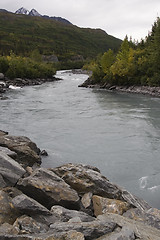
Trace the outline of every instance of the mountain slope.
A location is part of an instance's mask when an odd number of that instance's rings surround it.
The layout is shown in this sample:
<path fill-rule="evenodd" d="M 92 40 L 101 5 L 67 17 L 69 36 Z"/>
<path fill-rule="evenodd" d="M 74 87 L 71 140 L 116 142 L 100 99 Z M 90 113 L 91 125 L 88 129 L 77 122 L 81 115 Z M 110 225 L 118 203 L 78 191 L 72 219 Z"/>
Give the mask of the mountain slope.
<path fill-rule="evenodd" d="M 17 54 L 26 55 L 33 50 L 38 49 L 40 53 L 45 55 L 56 54 L 60 60 L 64 60 L 76 55 L 81 55 L 85 58 L 90 58 L 94 57 L 98 54 L 108 50 L 109 48 L 114 49 L 118 49 L 122 41 L 118 39 L 107 34 L 105 31 L 98 29 L 80 28 L 71 24 L 65 24 L 54 19 L 50 18 L 45 18 L 37 17 L 26 15 L 19 15 L 11 13 L 5 12 L 0 12 L 0 54 L 8 54 L 12 50 Z"/>

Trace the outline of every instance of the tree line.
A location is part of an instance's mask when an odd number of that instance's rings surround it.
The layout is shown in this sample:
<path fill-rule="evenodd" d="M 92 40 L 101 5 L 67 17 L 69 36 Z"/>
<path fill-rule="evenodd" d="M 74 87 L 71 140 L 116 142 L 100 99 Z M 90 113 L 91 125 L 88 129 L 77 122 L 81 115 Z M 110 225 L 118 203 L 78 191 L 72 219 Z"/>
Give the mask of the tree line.
<path fill-rule="evenodd" d="M 128 86 L 133 85 L 160 86 L 160 19 L 157 18 L 152 27 L 151 31 L 146 38 L 139 43 L 128 39 L 128 37 L 126 36 L 120 47 L 119 52 L 115 53 L 110 49 L 102 55 L 97 57 L 97 59 L 90 62 L 83 67 L 92 71 L 93 73 L 91 78 L 93 84 L 101 84 L 122 85 Z"/>

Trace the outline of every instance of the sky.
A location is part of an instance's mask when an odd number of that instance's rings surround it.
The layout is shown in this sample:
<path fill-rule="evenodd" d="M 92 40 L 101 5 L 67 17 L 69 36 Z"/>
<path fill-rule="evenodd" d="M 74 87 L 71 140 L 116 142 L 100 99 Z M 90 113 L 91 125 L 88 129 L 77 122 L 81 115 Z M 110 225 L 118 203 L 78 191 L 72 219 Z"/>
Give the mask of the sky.
<path fill-rule="evenodd" d="M 23 7 L 29 10 L 35 8 L 40 14 L 45 15 L 61 17 L 65 18 L 71 22 L 71 23 L 80 27 L 100 28 L 106 31 L 108 34 L 123 40 L 126 35 L 134 40 L 140 40 L 145 38 L 151 30 L 153 24 L 156 19 L 160 14 L 160 0 L 0 0 L 0 8 L 3 9 L 14 12 L 19 8 Z"/>

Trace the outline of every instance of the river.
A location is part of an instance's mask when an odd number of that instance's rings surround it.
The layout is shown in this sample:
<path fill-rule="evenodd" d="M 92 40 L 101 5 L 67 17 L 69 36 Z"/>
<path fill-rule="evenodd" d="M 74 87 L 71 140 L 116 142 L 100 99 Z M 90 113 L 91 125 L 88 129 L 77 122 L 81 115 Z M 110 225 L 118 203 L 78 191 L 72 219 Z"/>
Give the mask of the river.
<path fill-rule="evenodd" d="M 43 158 L 43 167 L 55 167 L 70 162 L 88 164 L 98 167 L 105 176 L 111 181 L 125 188 L 140 197 L 145 199 L 151 206 L 160 208 L 160 99 L 148 96 L 133 94 L 111 92 L 87 88 L 78 88 L 78 85 L 84 82 L 88 76 L 83 74 L 73 74 L 67 71 L 58 71 L 57 76 L 64 80 L 49 82 L 42 85 L 26 87 L 16 90 L 12 89 L 7 93 L 8 99 L 0 101 L 1 116 L 0 117 L 0 129 L 8 131 L 13 135 L 23 135 L 27 136 L 37 143 L 40 148 L 45 149 L 50 156 Z"/>

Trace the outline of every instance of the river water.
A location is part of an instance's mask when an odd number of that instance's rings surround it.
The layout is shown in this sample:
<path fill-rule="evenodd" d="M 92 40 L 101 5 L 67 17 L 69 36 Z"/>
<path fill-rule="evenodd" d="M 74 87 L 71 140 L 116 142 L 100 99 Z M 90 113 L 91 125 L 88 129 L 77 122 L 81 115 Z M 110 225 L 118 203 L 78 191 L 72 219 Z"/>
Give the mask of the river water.
<path fill-rule="evenodd" d="M 42 85 L 26 87 L 16 90 L 12 89 L 7 93 L 8 99 L 0 102 L 0 129 L 8 131 L 13 135 L 23 135 L 27 136 L 37 143 L 40 148 L 46 150 L 50 156 L 43 158 L 43 167 L 55 167 L 70 162 L 88 164 L 98 167 L 105 176 L 111 181 L 125 188 L 136 195 L 145 199 L 151 206 L 160 208 L 160 99 L 142 95 L 122 93 L 108 92 L 104 90 L 98 90 L 86 88 L 78 88 L 78 85 L 84 82 L 88 76 L 81 74 L 72 74 L 71 72 L 59 71 L 56 75 L 64 80 L 46 83 Z"/>

